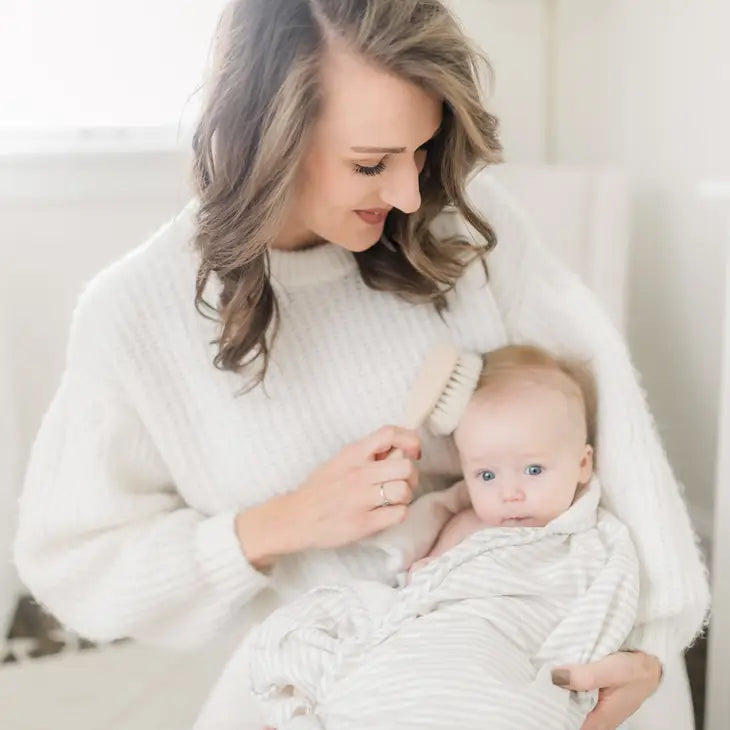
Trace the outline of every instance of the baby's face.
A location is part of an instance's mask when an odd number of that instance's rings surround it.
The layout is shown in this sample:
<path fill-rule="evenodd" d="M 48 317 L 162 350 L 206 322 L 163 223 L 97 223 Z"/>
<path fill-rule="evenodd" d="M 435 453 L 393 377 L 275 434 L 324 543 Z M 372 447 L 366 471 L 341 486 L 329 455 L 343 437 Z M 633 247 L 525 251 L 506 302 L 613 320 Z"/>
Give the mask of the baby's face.
<path fill-rule="evenodd" d="M 468 406 L 455 434 L 463 471 L 474 509 L 483 523 L 493 526 L 543 526 L 565 511 L 572 503 L 578 485 L 589 481 L 592 469 L 592 448 L 585 444 L 585 423 L 582 401 L 568 390 L 537 381 L 518 381 L 477 391 Z"/>

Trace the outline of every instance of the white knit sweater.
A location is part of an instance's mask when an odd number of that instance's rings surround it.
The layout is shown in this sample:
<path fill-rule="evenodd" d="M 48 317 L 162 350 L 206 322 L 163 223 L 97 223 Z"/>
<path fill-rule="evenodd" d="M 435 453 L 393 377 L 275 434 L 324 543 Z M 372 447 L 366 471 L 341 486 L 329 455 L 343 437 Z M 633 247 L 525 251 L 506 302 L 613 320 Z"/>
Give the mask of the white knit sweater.
<path fill-rule="evenodd" d="M 488 259 L 491 280 L 487 285 L 480 265 L 471 266 L 449 297 L 449 312 L 441 319 L 431 305 L 409 305 L 391 294 L 373 291 L 362 283 L 352 254 L 332 244 L 301 251 L 272 253 L 272 279 L 283 315 L 265 386 L 238 397 L 240 378 L 212 367 L 218 326 L 195 312 L 194 291 L 197 255 L 190 243 L 194 230 L 195 200 L 147 241 L 97 276 L 84 290 L 74 315 L 63 379 L 34 444 L 21 503 L 15 557 L 22 577 L 38 599 L 66 625 L 91 639 L 104 640 L 125 636 L 179 647 L 201 644 L 212 636 L 237 629 L 263 611 L 270 588 L 282 600 L 310 587 L 350 577 L 390 579 L 381 553 L 365 546 L 297 554 L 281 559 L 270 577 L 247 564 L 233 531 L 235 513 L 298 486 L 316 466 L 333 456 L 341 447 L 386 423 L 397 422 L 408 389 L 429 345 L 448 338 L 468 350 L 485 351 L 510 341 L 531 342 L 557 352 L 590 359 L 597 373 L 600 394 L 598 467 L 608 507 L 629 526 L 643 567 L 639 622 L 629 644 L 663 657 L 689 644 L 702 625 L 708 602 L 707 579 L 686 511 L 621 338 L 587 289 L 543 248 L 521 214 L 487 173 L 473 181 L 471 196 L 496 231 L 499 243 Z M 458 461 L 451 441 L 425 435 L 421 475 L 424 490 L 443 487 L 458 477 Z M 467 231 L 458 217 L 444 215 L 439 227 Z M 217 280 L 206 291 L 206 300 L 217 304 Z"/>

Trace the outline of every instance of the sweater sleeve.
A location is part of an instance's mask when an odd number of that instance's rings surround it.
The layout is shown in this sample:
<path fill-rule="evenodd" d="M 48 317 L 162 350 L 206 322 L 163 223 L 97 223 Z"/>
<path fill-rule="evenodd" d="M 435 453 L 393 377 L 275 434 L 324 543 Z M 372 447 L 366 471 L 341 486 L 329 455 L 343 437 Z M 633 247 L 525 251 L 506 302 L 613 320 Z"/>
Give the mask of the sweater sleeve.
<path fill-rule="evenodd" d="M 105 320 L 95 295 L 83 295 L 73 318 L 64 375 L 34 443 L 20 500 L 19 523 L 14 549 L 20 575 L 39 602 L 69 628 L 90 639 L 100 641 L 129 637 L 182 649 L 200 645 L 238 619 L 244 618 L 246 605 L 269 583 L 269 578 L 252 567 L 244 557 L 234 531 L 234 511 L 205 516 L 186 504 L 178 493 L 154 443 L 125 394 L 115 367 L 113 324 Z"/>
<path fill-rule="evenodd" d="M 540 346 L 564 356 L 577 358 L 589 364 L 596 378 L 599 400 L 596 468 L 604 487 L 603 496 L 605 505 L 629 527 L 641 564 L 640 602 L 636 625 L 624 648 L 642 649 L 663 659 L 689 645 L 704 626 L 709 600 L 707 574 L 680 487 L 672 472 L 623 339 L 589 289 L 544 246 L 528 220 L 496 181 L 484 174 L 475 180 L 472 197 L 497 234 L 498 244 L 488 258 L 491 290 L 502 316 L 509 341 Z"/>

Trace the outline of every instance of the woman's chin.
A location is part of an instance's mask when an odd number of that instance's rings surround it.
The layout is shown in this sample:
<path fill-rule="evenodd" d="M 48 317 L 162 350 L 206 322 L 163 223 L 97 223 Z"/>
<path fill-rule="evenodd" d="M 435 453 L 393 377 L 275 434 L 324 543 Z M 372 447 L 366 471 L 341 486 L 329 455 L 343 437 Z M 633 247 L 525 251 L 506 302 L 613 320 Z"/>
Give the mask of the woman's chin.
<path fill-rule="evenodd" d="M 338 244 L 343 248 L 353 253 L 360 253 L 370 249 L 380 241 L 380 235 L 374 236 L 372 235 L 367 237 L 359 236 L 361 237 L 351 237 L 346 241 Z"/>

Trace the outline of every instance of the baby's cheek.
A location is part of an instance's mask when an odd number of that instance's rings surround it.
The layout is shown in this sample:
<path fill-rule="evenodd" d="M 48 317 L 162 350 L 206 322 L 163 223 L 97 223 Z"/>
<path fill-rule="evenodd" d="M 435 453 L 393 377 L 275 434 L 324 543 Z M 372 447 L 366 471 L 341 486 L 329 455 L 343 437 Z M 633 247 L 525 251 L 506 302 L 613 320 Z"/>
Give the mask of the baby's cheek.
<path fill-rule="evenodd" d="M 481 493 L 470 494 L 472 501 L 472 507 L 480 520 L 486 524 L 490 524 L 495 521 L 496 512 L 493 497 L 492 499 L 486 490 L 482 490 Z"/>
<path fill-rule="evenodd" d="M 482 502 L 482 498 L 480 494 L 480 490 L 476 488 L 472 481 L 467 481 L 467 489 L 472 507 L 476 510 L 478 505 Z"/>

